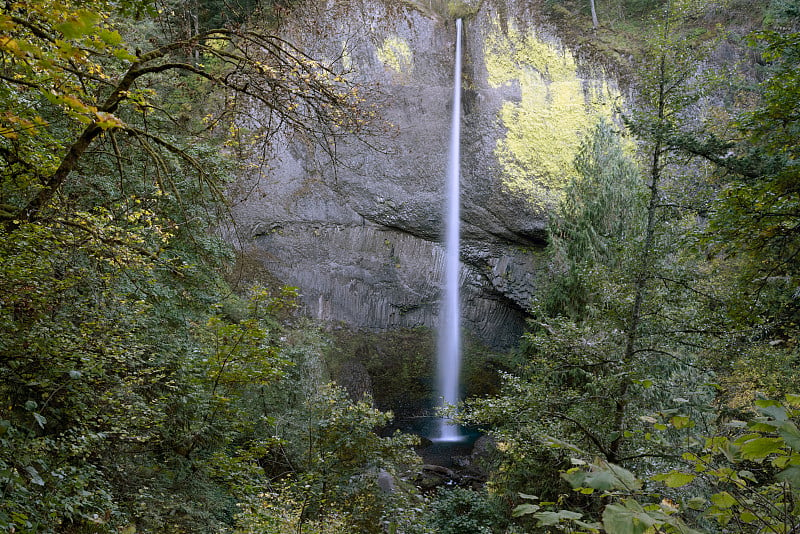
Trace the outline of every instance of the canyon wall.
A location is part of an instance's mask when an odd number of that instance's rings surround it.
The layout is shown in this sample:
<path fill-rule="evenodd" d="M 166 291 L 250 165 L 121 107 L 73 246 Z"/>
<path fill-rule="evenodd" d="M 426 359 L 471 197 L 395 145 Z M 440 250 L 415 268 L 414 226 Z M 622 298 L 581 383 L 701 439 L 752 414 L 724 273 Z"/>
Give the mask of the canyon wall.
<path fill-rule="evenodd" d="M 306 137 L 287 129 L 231 190 L 235 227 L 229 236 L 240 252 L 283 283 L 299 287 L 309 316 L 376 331 L 419 326 L 436 327 L 442 283 L 444 186 L 449 132 L 456 15 L 464 19 L 464 55 L 462 113 L 462 288 L 464 329 L 487 344 L 498 349 L 514 345 L 523 329 L 525 312 L 536 292 L 548 213 L 572 173 L 572 160 L 582 137 L 601 115 L 609 115 L 619 95 L 601 74 L 579 66 L 571 53 L 546 28 L 536 25 L 537 16 L 522 2 L 491 0 L 464 2 L 373 0 L 326 1 L 301 3 L 282 27 L 283 37 L 321 61 L 330 63 L 363 86 L 363 96 L 376 112 L 377 133 L 366 138 L 339 140 L 333 156 Z M 266 120 L 256 108 L 247 121 Z"/>

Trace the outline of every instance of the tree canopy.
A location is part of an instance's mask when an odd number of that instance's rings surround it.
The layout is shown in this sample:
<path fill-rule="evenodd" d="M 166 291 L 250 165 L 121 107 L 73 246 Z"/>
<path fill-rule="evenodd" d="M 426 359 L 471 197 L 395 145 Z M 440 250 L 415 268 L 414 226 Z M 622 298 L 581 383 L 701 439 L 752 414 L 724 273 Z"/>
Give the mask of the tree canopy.
<path fill-rule="evenodd" d="M 723 36 L 702 26 L 720 12 L 693 0 L 616 2 L 619 13 L 655 14 L 636 52 L 636 100 L 621 116 L 601 121 L 579 139 L 567 186 L 551 216 L 540 291 L 529 309 L 529 329 L 504 369 L 502 390 L 467 402 L 460 416 L 489 435 L 488 483 L 479 491 L 453 487 L 426 494 L 413 484 L 420 460 L 411 451 L 416 439 L 386 431 L 391 415 L 331 383 L 324 356 L 333 341 L 319 326 L 299 312 L 297 287 L 235 283 L 234 253 L 219 233 L 227 212 L 225 189 L 281 132 L 290 132 L 333 152 L 340 137 L 370 133 L 372 112 L 341 65 L 312 58 L 274 31 L 293 2 L 190 0 L 18 0 L 3 2 L 0 17 L 0 532 L 318 532 L 551 532 L 795 532 L 800 524 L 800 377 L 796 371 L 800 333 L 800 179 L 799 172 L 800 42 L 796 5 L 774 0 L 745 42 L 759 69 L 759 84 L 720 84 L 707 55 Z M 545 8 L 556 15 L 584 9 L 585 2 L 549 2 Z M 597 39 L 607 38 L 608 4 L 598 3 Z"/>
<path fill-rule="evenodd" d="M 291 443 L 275 417 L 311 418 L 320 394 L 331 401 L 324 409 L 346 411 L 356 406 L 339 392 L 322 392 L 318 340 L 286 333 L 314 329 L 292 323 L 296 291 L 253 287 L 236 296 L 224 277 L 233 256 L 217 230 L 225 214 L 224 191 L 236 167 L 281 129 L 296 131 L 327 147 L 365 127 L 367 115 L 358 90 L 331 65 L 320 63 L 266 29 L 245 23 L 244 17 L 209 17 L 215 6 L 146 2 L 49 2 L 35 0 L 3 3 L 0 22 L 0 295 L 0 530 L 8 532 L 206 532 L 232 530 L 237 521 L 236 501 L 247 502 L 276 479 L 293 492 L 291 477 L 322 470 Z M 349 461 L 380 451 L 383 469 L 394 470 L 392 451 L 407 450 L 407 443 L 380 438 L 371 431 L 385 416 L 361 404 L 361 416 L 340 422 L 341 435 L 359 432 L 365 437 Z M 327 426 L 307 427 L 306 439 L 319 440 L 314 453 L 327 457 L 342 445 L 324 437 Z M 343 492 L 352 471 L 334 464 L 324 484 L 328 493 Z M 176 29 L 174 10 L 201 8 L 199 24 Z M 307 375 L 314 376 L 308 398 L 280 399 L 280 389 L 300 389 Z M 352 520 L 378 522 L 385 499 Z M 314 516 L 286 505 L 286 521 L 317 521 Z M 257 105 L 261 112 L 245 121 L 244 108 Z M 381 493 L 365 481 L 362 498 Z M 286 372 L 291 366 L 307 370 L 294 379 Z M 334 513 L 323 508 L 315 516 Z"/>

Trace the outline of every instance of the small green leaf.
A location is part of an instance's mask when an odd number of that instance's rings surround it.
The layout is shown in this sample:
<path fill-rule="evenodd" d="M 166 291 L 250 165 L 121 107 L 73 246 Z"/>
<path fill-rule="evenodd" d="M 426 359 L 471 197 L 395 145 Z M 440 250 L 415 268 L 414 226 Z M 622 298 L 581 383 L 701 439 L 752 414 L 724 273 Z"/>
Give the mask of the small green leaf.
<path fill-rule="evenodd" d="M 119 48 L 112 51 L 112 55 L 118 59 L 126 61 L 130 61 L 133 62 L 138 60 L 137 56 L 122 48 Z"/>
<path fill-rule="evenodd" d="M 706 508 L 707 502 L 705 498 L 697 496 L 699 497 L 694 497 L 690 499 L 685 503 L 687 507 L 693 510 L 702 510 Z"/>
<path fill-rule="evenodd" d="M 616 478 L 613 473 L 607 470 L 592 472 L 586 478 L 584 485 L 587 487 L 602 491 L 607 491 L 616 487 Z"/>
<path fill-rule="evenodd" d="M 782 482 L 786 482 L 795 488 L 800 488 L 800 466 L 790 466 L 776 475 L 776 479 Z"/>
<path fill-rule="evenodd" d="M 544 512 L 539 512 L 533 516 L 537 518 L 539 526 L 551 526 L 559 524 L 562 521 L 558 513 L 550 511 L 546 511 Z"/>
<path fill-rule="evenodd" d="M 44 428 L 47 422 L 45 417 L 38 413 L 34 412 L 33 415 L 34 418 L 41 428 Z"/>
<path fill-rule="evenodd" d="M 739 518 L 741 521 L 747 524 L 751 524 L 755 522 L 759 519 L 756 515 L 749 511 L 745 510 L 740 513 Z"/>
<path fill-rule="evenodd" d="M 615 489 L 629 490 L 641 488 L 641 483 L 632 472 L 617 465 L 604 463 L 599 466 L 595 466 L 595 470 L 589 471 L 573 468 L 561 474 L 561 477 L 569 483 L 572 487 L 585 493 L 591 493 L 591 491 L 583 491 L 589 489 L 604 491 Z"/>
<path fill-rule="evenodd" d="M 778 434 L 784 439 L 787 445 L 796 451 L 800 451 L 800 431 L 792 421 L 785 421 L 778 430 Z"/>
<path fill-rule="evenodd" d="M 645 512 L 643 508 L 634 501 L 627 500 L 624 506 L 617 504 L 610 504 L 603 510 L 602 519 L 603 526 L 606 532 L 617 534 L 643 534 L 656 524 L 656 521 Z"/>
<path fill-rule="evenodd" d="M 727 492 L 720 492 L 722 493 L 712 494 L 711 499 L 712 503 L 717 507 L 721 509 L 726 509 L 735 506 L 738 502 L 734 497 Z"/>
<path fill-rule="evenodd" d="M 785 408 L 778 402 L 774 400 L 760 399 L 755 401 L 755 404 L 759 412 L 778 421 L 785 421 L 788 419 Z"/>
<path fill-rule="evenodd" d="M 775 431 L 777 427 L 782 423 L 773 419 L 766 420 L 768 421 L 755 422 L 748 425 L 749 430 L 756 432 L 771 433 Z"/>
<path fill-rule="evenodd" d="M 587 473 L 584 471 L 574 468 L 560 474 L 560 476 L 570 484 L 572 488 L 578 488 L 583 487 L 586 479 Z"/>
<path fill-rule="evenodd" d="M 758 461 L 764 459 L 771 454 L 780 452 L 785 444 L 784 440 L 780 438 L 759 437 L 759 438 L 750 439 L 742 443 L 740 451 L 741 457 L 746 460 L 751 460 Z"/>
<path fill-rule="evenodd" d="M 771 464 L 775 467 L 781 469 L 785 468 L 789 464 L 791 460 L 791 456 L 778 456 L 771 459 Z"/>
<path fill-rule="evenodd" d="M 800 395 L 798 394 L 787 394 L 785 398 L 786 400 L 786 404 L 795 408 L 800 408 Z"/>
<path fill-rule="evenodd" d="M 547 511 L 534 514 L 534 517 L 537 518 L 539 526 L 551 526 L 556 525 L 565 520 L 576 520 L 581 518 L 583 514 L 567 510 L 560 510 L 557 512 Z"/>
<path fill-rule="evenodd" d="M 670 423 L 677 429 L 690 428 L 695 426 L 695 423 L 690 418 L 686 416 L 676 415 L 670 419 Z"/>
<path fill-rule="evenodd" d="M 88 27 L 96 26 L 100 22 L 101 16 L 97 13 L 93 11 L 89 10 L 80 10 L 77 14 L 78 20 L 84 25 Z"/>
<path fill-rule="evenodd" d="M 659 474 L 652 477 L 653 480 L 663 482 L 667 487 L 674 488 L 685 486 L 693 481 L 696 477 L 696 475 L 675 471 L 663 474 Z"/>
<path fill-rule="evenodd" d="M 86 34 L 86 27 L 76 20 L 73 20 L 58 24 L 54 27 L 67 39 L 76 39 Z"/>
<path fill-rule="evenodd" d="M 122 43 L 123 39 L 119 32 L 115 31 L 111 31 L 106 29 L 102 29 L 99 33 L 100 38 L 106 45 L 116 46 Z"/>
<path fill-rule="evenodd" d="M 540 509 L 540 506 L 528 503 L 524 503 L 517 506 L 513 509 L 512 513 L 512 517 L 520 517 L 526 515 L 532 514 L 536 512 Z"/>
<path fill-rule="evenodd" d="M 743 479 L 749 480 L 752 482 L 758 483 L 758 481 L 754 474 L 750 471 L 746 470 L 740 470 L 737 475 Z"/>
<path fill-rule="evenodd" d="M 574 522 L 577 526 L 588 529 L 593 532 L 598 532 L 602 528 L 602 524 L 598 522 L 594 522 L 590 523 L 578 520 L 574 520 Z"/>

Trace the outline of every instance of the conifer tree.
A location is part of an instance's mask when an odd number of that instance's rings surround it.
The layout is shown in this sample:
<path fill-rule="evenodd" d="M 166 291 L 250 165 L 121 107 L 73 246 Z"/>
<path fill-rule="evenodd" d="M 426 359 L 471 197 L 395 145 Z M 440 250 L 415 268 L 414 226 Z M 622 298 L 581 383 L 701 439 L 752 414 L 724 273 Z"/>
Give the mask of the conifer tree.
<path fill-rule="evenodd" d="M 628 146 L 628 154 L 618 132 L 611 123 L 603 119 L 581 146 L 575 160 L 577 176 L 567 187 L 564 197 L 548 226 L 549 252 L 555 278 L 548 288 L 544 312 L 548 316 L 564 315 L 579 320 L 590 312 L 585 308 L 598 299 L 597 288 L 590 288 L 592 274 L 598 269 L 612 270 L 618 268 L 624 243 L 641 232 L 643 208 L 643 190 L 639 171 L 632 157 L 632 146 Z"/>
<path fill-rule="evenodd" d="M 696 248 L 681 247 L 677 239 L 692 223 L 694 214 L 681 209 L 679 199 L 669 198 L 680 179 L 681 162 L 673 158 L 674 148 L 666 141 L 671 133 L 683 129 L 691 106 L 701 93 L 702 80 L 696 78 L 699 48 L 688 46 L 679 23 L 692 9 L 676 2 L 668 7 L 660 32 L 642 66 L 643 83 L 635 111 L 625 121 L 638 138 L 638 165 L 632 163 L 618 143 L 609 141 L 608 125 L 600 125 L 575 162 L 584 177 L 569 186 L 557 219 L 551 222 L 550 252 L 555 275 L 546 300 L 534 305 L 531 332 L 524 337 L 526 364 L 518 377 L 509 377 L 505 395 L 487 402 L 476 401 L 473 417 L 496 424 L 510 464 L 535 457 L 555 465 L 564 460 L 550 446 L 583 462 L 593 458 L 631 468 L 652 458 L 669 458 L 668 444 L 644 440 L 643 418 L 658 409 L 693 411 L 706 408 L 710 392 L 698 384 L 706 377 L 694 367 L 694 346 L 700 346 L 686 322 L 692 320 L 697 304 L 690 277 L 681 271 L 695 259 Z M 553 491 L 554 482 L 538 473 L 532 487 L 506 485 L 507 490 L 538 494 Z M 677 406 L 675 399 L 690 398 L 685 405 Z"/>

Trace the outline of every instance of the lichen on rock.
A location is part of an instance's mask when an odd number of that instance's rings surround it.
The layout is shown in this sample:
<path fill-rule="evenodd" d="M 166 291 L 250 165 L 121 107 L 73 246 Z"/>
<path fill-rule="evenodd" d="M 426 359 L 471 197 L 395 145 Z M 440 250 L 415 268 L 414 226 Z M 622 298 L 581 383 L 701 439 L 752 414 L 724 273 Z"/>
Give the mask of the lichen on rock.
<path fill-rule="evenodd" d="M 470 17 L 477 14 L 482 4 L 482 0 L 450 0 L 447 5 L 448 15 L 454 19 Z"/>
<path fill-rule="evenodd" d="M 408 42 L 403 38 L 396 36 L 388 36 L 376 50 L 377 57 L 385 67 L 389 68 L 399 74 L 410 78 L 413 74 L 413 54 Z"/>
<path fill-rule="evenodd" d="M 527 197 L 530 202 L 541 208 L 546 208 L 557 201 L 564 187 L 574 175 L 573 161 L 583 135 L 591 129 L 600 117 L 611 117 L 618 94 L 604 81 L 590 82 L 581 78 L 576 60 L 569 50 L 541 39 L 532 28 L 526 31 L 519 30 L 512 21 L 502 27 L 499 20 L 495 18 L 492 30 L 485 42 L 485 62 L 490 86 L 497 87 L 509 84 L 518 84 L 520 96 L 519 101 L 506 101 L 500 110 L 499 118 L 506 130 L 506 136 L 497 140 L 495 155 L 503 170 L 503 184 L 512 192 Z"/>

